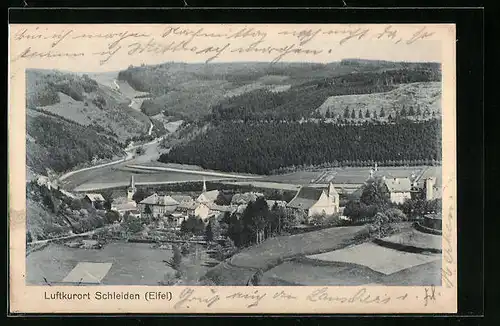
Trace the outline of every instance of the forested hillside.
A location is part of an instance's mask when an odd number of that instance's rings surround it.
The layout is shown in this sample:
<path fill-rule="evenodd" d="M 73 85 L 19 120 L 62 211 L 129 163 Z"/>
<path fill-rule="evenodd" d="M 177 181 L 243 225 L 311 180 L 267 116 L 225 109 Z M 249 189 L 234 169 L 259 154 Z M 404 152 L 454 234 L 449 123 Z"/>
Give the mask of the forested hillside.
<path fill-rule="evenodd" d="M 33 112 L 27 115 L 26 127 L 28 132 L 26 145 L 27 165 L 34 171 L 41 174 L 45 174 L 47 168 L 60 172 L 66 171 L 79 164 L 90 162 L 95 158 L 100 159 L 109 159 L 114 156 L 124 154 L 120 144 L 112 136 L 97 131 L 93 128 L 89 128 L 59 117 L 38 112 L 34 113 Z"/>
<path fill-rule="evenodd" d="M 223 100 L 211 108 L 210 120 L 298 120 L 309 117 L 330 97 L 334 98 L 338 96 L 364 94 L 383 93 L 396 89 L 399 84 L 422 82 L 432 82 L 441 80 L 439 70 L 425 69 L 400 69 L 378 72 L 353 73 L 341 76 L 314 80 L 292 87 L 288 90 L 278 93 L 260 89 Z M 387 103 L 386 110 L 394 113 L 403 110 L 405 105 L 395 100 L 393 103 Z M 339 111 L 343 111 L 347 107 L 328 108 L 339 116 Z M 366 112 L 363 110 L 363 117 Z M 343 118 L 352 118 L 348 116 Z M 358 112 L 356 111 L 356 119 Z"/>
<path fill-rule="evenodd" d="M 143 102 L 141 109 L 145 114 L 152 116 L 164 111 L 171 115 L 186 119 L 197 119 L 210 115 L 209 119 L 238 119 L 244 117 L 251 119 L 282 119 L 297 119 L 307 117 L 323 103 L 328 97 L 337 95 L 366 94 L 391 91 L 400 83 L 440 81 L 440 65 L 432 63 L 413 63 L 377 62 L 358 60 L 346 60 L 327 64 L 307 63 L 222 63 L 200 64 L 168 63 L 152 66 L 131 67 L 119 73 L 118 80 L 127 81 L 135 90 L 150 93 L 151 98 Z"/>
<path fill-rule="evenodd" d="M 162 155 L 159 161 L 198 165 L 211 170 L 233 171 L 268 175 L 271 171 L 288 166 L 313 165 L 330 162 L 342 166 L 357 166 L 372 160 L 382 165 L 413 165 L 430 164 L 441 160 L 441 128 L 439 119 L 422 122 L 402 122 L 387 124 L 343 125 L 309 122 L 302 123 L 282 122 L 263 123 L 259 122 L 247 123 L 225 122 L 217 124 L 204 133 L 199 135 L 187 143 L 176 146 L 168 153 Z"/>
<path fill-rule="evenodd" d="M 27 92 L 26 101 L 27 109 L 40 109 L 72 121 L 84 126 L 94 127 L 111 132 L 115 135 L 118 142 L 123 142 L 129 137 L 137 136 L 146 132 L 150 126 L 148 117 L 140 112 L 129 107 L 129 100 L 115 90 L 100 84 L 86 75 L 80 76 L 74 74 L 48 70 L 26 70 L 26 82 Z"/>

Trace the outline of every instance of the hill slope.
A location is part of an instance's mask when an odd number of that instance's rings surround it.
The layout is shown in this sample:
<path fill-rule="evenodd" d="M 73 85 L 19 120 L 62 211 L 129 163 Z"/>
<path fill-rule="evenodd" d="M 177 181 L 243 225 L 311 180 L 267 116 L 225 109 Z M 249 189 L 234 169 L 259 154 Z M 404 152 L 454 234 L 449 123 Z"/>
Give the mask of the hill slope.
<path fill-rule="evenodd" d="M 81 76 L 74 74 L 50 70 L 37 70 L 31 69 L 26 71 L 27 139 L 27 164 L 34 172 L 44 174 L 48 168 L 58 172 L 62 172 L 70 169 L 77 165 L 88 162 L 94 159 L 109 159 L 123 154 L 123 148 L 130 138 L 147 134 L 150 126 L 150 119 L 140 112 L 129 107 L 130 100 L 112 88 L 98 83 L 86 75 Z"/>

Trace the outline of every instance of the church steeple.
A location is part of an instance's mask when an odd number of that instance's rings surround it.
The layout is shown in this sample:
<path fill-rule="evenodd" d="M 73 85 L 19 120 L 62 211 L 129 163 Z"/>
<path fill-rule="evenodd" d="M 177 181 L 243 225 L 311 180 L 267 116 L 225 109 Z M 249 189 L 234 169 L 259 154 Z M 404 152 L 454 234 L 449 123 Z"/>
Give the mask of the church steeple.
<path fill-rule="evenodd" d="M 128 189 L 127 190 L 127 199 L 130 201 L 134 200 L 132 199 L 136 191 L 134 176 L 133 173 L 131 176 L 130 185 Z"/>
<path fill-rule="evenodd" d="M 208 192 L 207 191 L 207 190 L 205 178 L 203 178 L 203 184 L 202 193 Z"/>

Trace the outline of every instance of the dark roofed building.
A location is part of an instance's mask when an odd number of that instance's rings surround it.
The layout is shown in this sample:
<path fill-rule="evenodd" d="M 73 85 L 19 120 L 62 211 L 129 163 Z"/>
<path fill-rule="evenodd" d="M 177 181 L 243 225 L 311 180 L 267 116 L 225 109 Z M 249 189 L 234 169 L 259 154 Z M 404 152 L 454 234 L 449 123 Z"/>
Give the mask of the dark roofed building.
<path fill-rule="evenodd" d="M 310 217 L 317 214 L 320 215 L 324 214 L 329 215 L 335 214 L 339 212 L 339 195 L 332 183 L 330 183 L 328 189 L 312 187 L 301 187 L 296 195 L 287 205 L 287 207 L 305 212 L 308 217 Z"/>

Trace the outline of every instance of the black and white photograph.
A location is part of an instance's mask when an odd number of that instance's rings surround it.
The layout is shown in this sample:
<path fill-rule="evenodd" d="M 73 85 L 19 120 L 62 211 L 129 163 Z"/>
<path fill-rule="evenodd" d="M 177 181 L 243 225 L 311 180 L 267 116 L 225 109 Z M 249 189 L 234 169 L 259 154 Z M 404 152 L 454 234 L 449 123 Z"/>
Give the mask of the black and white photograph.
<path fill-rule="evenodd" d="M 443 271 L 443 182 L 443 120 L 443 43 L 425 39 L 433 34 L 424 27 L 414 27 L 409 36 L 398 40 L 397 27 L 378 28 L 377 33 L 357 27 L 339 38 L 342 49 L 304 49 L 338 32 L 307 26 L 302 31 L 272 30 L 277 36 L 298 41 L 294 46 L 282 44 L 285 50 L 265 45 L 266 33 L 258 28 L 232 26 L 212 31 L 204 28 L 160 26 L 162 40 L 123 33 L 106 53 L 99 53 L 100 66 L 79 64 L 77 59 L 59 54 L 74 65 L 57 66 L 56 50 L 44 54 L 28 47 L 18 58 L 44 60 L 42 65 L 23 69 L 25 87 L 26 205 L 25 234 L 25 286 L 101 286 L 105 296 L 106 286 L 154 286 L 171 290 L 175 286 L 350 287 L 442 287 L 447 281 Z M 58 39 L 88 42 L 101 38 L 113 40 L 102 31 L 70 30 L 65 27 Z M 203 44 L 195 46 L 197 36 L 231 39 L 254 37 L 245 45 L 203 48 Z M 33 29 L 17 28 L 18 39 L 28 38 Z M 168 36 L 186 39 L 169 43 Z M 224 53 L 232 55 L 234 60 L 222 60 Z M 113 57 L 114 47 L 125 55 Z M 149 52 L 156 55 L 154 60 L 147 60 Z M 51 300 L 60 294 L 45 294 Z M 372 33 L 371 41 L 360 43 Z"/>

